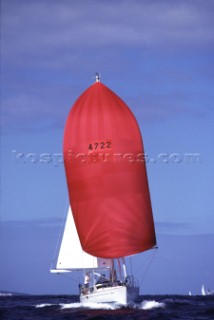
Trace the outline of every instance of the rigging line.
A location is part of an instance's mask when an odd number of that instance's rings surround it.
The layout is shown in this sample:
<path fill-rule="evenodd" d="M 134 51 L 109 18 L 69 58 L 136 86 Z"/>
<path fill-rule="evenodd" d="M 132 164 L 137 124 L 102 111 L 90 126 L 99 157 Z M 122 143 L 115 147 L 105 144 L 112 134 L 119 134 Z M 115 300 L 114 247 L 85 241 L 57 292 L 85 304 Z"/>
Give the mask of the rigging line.
<path fill-rule="evenodd" d="M 141 263 L 135 272 L 135 274 L 139 274 L 141 269 L 142 269 L 142 267 L 143 263 Z M 147 262 L 145 264 L 147 269 L 147 265 L 149 262 L 151 258 L 152 260 L 152 258 L 154 254 L 153 252 L 148 258 L 149 259 L 146 259 Z"/>
<path fill-rule="evenodd" d="M 55 262 L 57 258 L 57 254 L 59 247 L 60 240 L 62 239 L 62 236 L 65 223 L 66 219 L 67 211 L 68 213 L 69 203 L 66 204 L 66 209 L 64 209 L 64 218 L 62 222 L 61 223 L 60 231 L 58 237 L 54 253 L 51 265 L 51 268 Z"/>
<path fill-rule="evenodd" d="M 156 249 L 151 257 L 150 261 L 148 263 L 142 279 L 139 284 L 140 287 L 141 285 L 144 280 L 151 265 L 154 259 L 157 252 L 157 247 L 154 249 Z"/>
<path fill-rule="evenodd" d="M 67 275 L 59 273 L 58 275 L 61 275 L 59 276 L 64 277 L 70 279 L 70 280 L 79 284 L 81 282 L 79 281 L 78 281 L 71 277 Z"/>
<path fill-rule="evenodd" d="M 130 263 L 131 275 L 133 275 L 133 268 L 132 261 L 132 257 L 130 257 Z"/>

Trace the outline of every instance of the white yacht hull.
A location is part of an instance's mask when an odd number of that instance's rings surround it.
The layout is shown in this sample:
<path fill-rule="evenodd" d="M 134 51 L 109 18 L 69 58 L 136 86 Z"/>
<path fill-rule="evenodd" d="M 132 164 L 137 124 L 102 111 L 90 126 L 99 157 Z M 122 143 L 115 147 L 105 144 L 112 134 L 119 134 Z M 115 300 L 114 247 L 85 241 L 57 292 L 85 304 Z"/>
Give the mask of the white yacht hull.
<path fill-rule="evenodd" d="M 115 287 L 109 287 L 96 289 L 92 292 L 85 293 L 81 293 L 80 298 L 80 302 L 83 303 L 111 303 L 128 304 L 132 303 L 138 299 L 139 295 L 139 287 L 113 286 Z"/>

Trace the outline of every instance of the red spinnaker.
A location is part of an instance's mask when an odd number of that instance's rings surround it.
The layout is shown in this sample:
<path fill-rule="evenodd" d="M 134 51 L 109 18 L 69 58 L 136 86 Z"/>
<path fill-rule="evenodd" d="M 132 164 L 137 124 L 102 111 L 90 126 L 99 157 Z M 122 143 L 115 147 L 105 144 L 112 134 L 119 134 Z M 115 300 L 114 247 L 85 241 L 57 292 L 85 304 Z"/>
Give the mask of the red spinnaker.
<path fill-rule="evenodd" d="M 70 202 L 81 244 L 84 251 L 94 256 L 104 258 L 116 258 L 135 254 L 149 249 L 156 245 L 156 241 L 152 211 L 145 164 L 143 153 L 144 153 L 142 139 L 138 125 L 134 116 L 126 104 L 113 92 L 100 82 L 96 82 L 87 89 L 75 102 L 68 116 L 64 136 L 64 152 L 65 166 Z"/>

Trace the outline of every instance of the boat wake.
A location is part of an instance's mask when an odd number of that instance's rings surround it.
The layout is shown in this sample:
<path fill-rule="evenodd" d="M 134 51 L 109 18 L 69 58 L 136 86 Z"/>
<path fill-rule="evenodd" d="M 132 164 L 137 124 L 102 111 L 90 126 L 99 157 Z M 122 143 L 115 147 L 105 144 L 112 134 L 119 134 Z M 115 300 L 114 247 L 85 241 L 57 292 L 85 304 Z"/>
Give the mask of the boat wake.
<path fill-rule="evenodd" d="M 8 292 L 0 292 L 0 296 L 2 297 L 2 296 L 6 297 L 4 296 L 13 296 L 13 294 Z"/>
<path fill-rule="evenodd" d="M 58 304 L 43 303 L 41 304 L 35 305 L 35 308 L 41 308 L 55 306 Z"/>
<path fill-rule="evenodd" d="M 194 297 L 173 295 L 157 296 L 148 296 L 142 297 L 138 302 L 131 305 L 123 305 L 116 303 L 88 303 L 88 305 L 81 303 L 77 300 L 77 296 L 15 296 L 13 297 L 0 298 L 0 305 L 1 313 L 4 319 L 55 319 L 59 320 L 68 319 L 74 319 L 79 320 L 83 319 L 87 320 L 96 319 L 121 319 L 125 320 L 132 319 L 174 319 L 176 314 L 177 319 L 195 319 L 214 320 L 214 302 L 212 297 L 204 297 L 200 296 Z"/>
<path fill-rule="evenodd" d="M 59 307 L 62 309 L 83 309 L 102 310 L 114 310 L 119 309 L 124 306 L 118 304 L 100 303 L 90 303 L 86 304 L 75 302 L 77 303 L 62 303 L 58 304 L 44 303 L 35 305 L 35 308 L 42 308 L 51 307 L 56 306 L 54 307 Z"/>
<path fill-rule="evenodd" d="M 141 309 L 145 310 L 149 310 L 159 308 L 163 308 L 165 307 L 165 303 L 161 302 L 158 302 L 153 300 L 151 301 L 143 301 L 141 304 Z"/>
<path fill-rule="evenodd" d="M 70 303 L 66 304 L 60 304 L 61 308 L 64 309 L 69 309 L 67 308 L 76 309 L 84 309 L 101 310 L 114 310 L 119 309 L 124 306 L 122 305 L 121 305 L 113 303 L 86 303 Z"/>
<path fill-rule="evenodd" d="M 47 303 L 39 304 L 34 307 L 39 308 L 43 308 L 47 307 L 56 306 L 60 307 L 62 309 L 81 309 L 102 310 L 116 310 L 124 308 L 134 309 L 149 310 L 159 308 L 164 308 L 166 304 L 162 302 L 158 302 L 154 300 L 149 301 L 145 300 L 140 303 L 138 303 L 130 305 L 126 305 L 115 303 L 90 303 L 86 304 L 75 302 L 77 303 L 67 303 L 53 304 Z"/>

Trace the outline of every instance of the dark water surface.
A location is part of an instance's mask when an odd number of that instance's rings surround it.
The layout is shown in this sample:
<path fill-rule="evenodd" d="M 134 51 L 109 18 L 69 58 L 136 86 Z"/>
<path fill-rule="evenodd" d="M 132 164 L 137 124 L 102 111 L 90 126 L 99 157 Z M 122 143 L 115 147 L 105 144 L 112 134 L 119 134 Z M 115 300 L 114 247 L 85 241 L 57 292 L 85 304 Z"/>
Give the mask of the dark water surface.
<path fill-rule="evenodd" d="M 97 304 L 91 303 L 83 307 L 78 301 L 78 296 L 47 296 L 15 295 L 13 296 L 0 296 L 0 319 L 10 320 L 39 319 L 54 320 L 67 319 L 74 319 L 79 320 L 94 319 L 98 320 L 105 319 L 119 319 L 128 320 L 132 319 L 141 320 L 156 320 L 154 319 L 171 320 L 214 320 L 214 296 L 178 296 L 174 295 L 148 296 L 142 296 L 141 301 L 130 306 L 124 306 L 113 304 Z"/>

